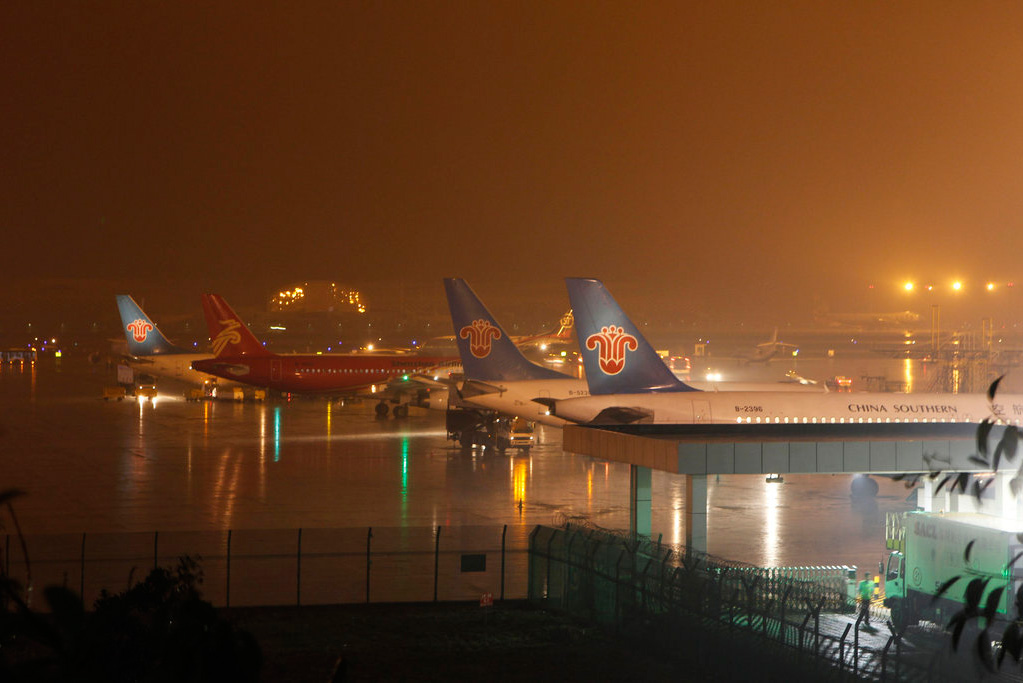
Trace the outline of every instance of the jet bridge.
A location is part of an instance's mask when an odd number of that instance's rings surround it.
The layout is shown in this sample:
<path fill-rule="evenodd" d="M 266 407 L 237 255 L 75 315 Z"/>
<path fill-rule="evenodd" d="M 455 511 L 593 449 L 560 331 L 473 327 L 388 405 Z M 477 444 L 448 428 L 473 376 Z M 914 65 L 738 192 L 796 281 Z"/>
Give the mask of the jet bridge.
<path fill-rule="evenodd" d="M 970 458 L 977 453 L 977 424 L 962 423 L 849 423 L 845 424 L 753 425 L 660 425 L 644 424 L 601 426 L 570 425 L 564 427 L 563 450 L 630 465 L 630 524 L 632 533 L 651 536 L 651 479 L 653 469 L 686 476 L 685 544 L 705 552 L 707 548 L 707 475 L 725 474 L 779 475 L 788 474 L 844 473 L 871 474 L 983 473 L 991 471 Z M 1023 518 L 1023 500 L 1011 492 L 1010 481 L 1018 464 L 1003 459 L 998 473 L 991 473 L 995 481 L 984 491 L 984 513 Z M 951 491 L 947 485 L 937 494 L 933 493 L 942 478 L 923 477 L 918 503 L 926 511 L 977 511 L 977 504 L 971 490 L 964 494 Z M 1002 427 L 993 428 L 990 440 L 992 450 L 1001 434 Z"/>

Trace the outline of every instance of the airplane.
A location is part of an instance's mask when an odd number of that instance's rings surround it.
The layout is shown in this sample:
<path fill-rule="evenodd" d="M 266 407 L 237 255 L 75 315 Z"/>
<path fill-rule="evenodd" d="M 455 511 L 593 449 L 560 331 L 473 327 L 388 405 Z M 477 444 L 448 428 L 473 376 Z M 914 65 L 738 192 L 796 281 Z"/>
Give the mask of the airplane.
<path fill-rule="evenodd" d="M 199 385 L 214 378 L 212 375 L 192 369 L 191 365 L 194 361 L 212 358 L 210 353 L 201 353 L 174 345 L 163 335 L 157 326 L 130 295 L 115 295 L 127 343 L 128 356 L 127 363 L 140 372 L 156 376 L 171 378 Z"/>
<path fill-rule="evenodd" d="M 222 297 L 214 294 L 203 294 L 202 302 L 215 357 L 192 362 L 194 369 L 234 381 L 283 393 L 352 395 L 369 390 L 382 398 L 376 409 L 377 415 L 386 416 L 388 409 L 385 397 L 397 403 L 393 383 L 406 383 L 419 373 L 431 371 L 434 376 L 446 376 L 458 361 L 452 357 L 430 357 L 407 354 L 312 354 L 278 355 L 266 349 Z M 399 402 L 394 411 L 396 417 L 407 416 L 408 404 Z M 419 385 L 436 385 L 426 377 L 415 377 Z"/>
<path fill-rule="evenodd" d="M 554 426 L 562 426 L 566 420 L 549 413 L 547 402 L 590 395 L 586 380 L 569 376 L 531 362 L 527 359 L 464 279 L 447 278 L 444 283 L 465 379 L 459 390 L 459 396 L 466 404 Z M 693 382 L 693 387 L 715 391 L 747 390 L 814 391 L 819 389 L 794 384 L 768 383 Z M 668 374 L 672 372 L 658 355 L 657 362 Z"/>
<path fill-rule="evenodd" d="M 771 337 L 768 341 L 762 342 L 756 345 L 751 352 L 739 358 L 745 364 L 762 362 L 766 363 L 777 356 L 782 351 L 787 348 L 798 349 L 797 345 L 787 343 L 778 340 L 778 328 L 775 327 Z"/>
<path fill-rule="evenodd" d="M 547 351 L 550 347 L 571 342 L 573 334 L 574 322 L 573 312 L 570 308 L 559 320 L 558 330 L 551 332 L 545 332 L 534 335 L 518 336 L 513 336 L 512 340 L 519 349 L 534 348 L 540 351 Z"/>
<path fill-rule="evenodd" d="M 562 398 L 589 394 L 585 381 L 535 364 L 528 360 L 466 282 L 462 279 L 446 278 L 444 284 L 454 329 L 454 336 L 462 362 L 465 380 L 459 390 L 459 397 L 470 405 L 555 426 L 562 426 L 566 421 L 550 415 L 546 407 L 534 401 L 537 397 L 548 398 Z"/>
<path fill-rule="evenodd" d="M 561 316 L 556 330 L 530 335 L 511 335 L 507 336 L 519 350 L 535 350 L 541 352 L 548 351 L 551 347 L 571 343 L 573 335 L 574 317 L 570 308 L 566 313 Z M 420 348 L 429 349 L 438 348 L 452 349 L 457 347 L 456 335 L 440 335 L 429 340 Z"/>
<path fill-rule="evenodd" d="M 700 391 L 674 377 L 600 281 L 595 279 L 567 278 L 568 291 L 576 318 L 578 340 L 591 396 L 543 401 L 556 416 L 579 424 L 754 424 L 758 425 L 896 423 L 940 422 L 955 423 L 978 423 L 995 415 L 1005 422 L 1023 415 L 1023 395 L 999 395 L 995 404 L 984 395 L 799 392 L 714 392 Z"/>

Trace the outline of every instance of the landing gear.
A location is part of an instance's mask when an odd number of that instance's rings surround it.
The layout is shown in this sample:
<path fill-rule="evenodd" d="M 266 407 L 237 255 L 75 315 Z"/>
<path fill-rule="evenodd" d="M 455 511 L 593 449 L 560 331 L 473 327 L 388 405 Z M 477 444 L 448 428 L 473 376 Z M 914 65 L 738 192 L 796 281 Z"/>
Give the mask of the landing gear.
<path fill-rule="evenodd" d="M 404 418 L 408 417 L 408 404 L 400 404 L 393 407 L 392 413 L 394 418 Z"/>
<path fill-rule="evenodd" d="M 378 419 L 382 419 L 387 417 L 389 411 L 389 407 L 387 403 L 381 400 L 375 407 L 375 414 Z"/>

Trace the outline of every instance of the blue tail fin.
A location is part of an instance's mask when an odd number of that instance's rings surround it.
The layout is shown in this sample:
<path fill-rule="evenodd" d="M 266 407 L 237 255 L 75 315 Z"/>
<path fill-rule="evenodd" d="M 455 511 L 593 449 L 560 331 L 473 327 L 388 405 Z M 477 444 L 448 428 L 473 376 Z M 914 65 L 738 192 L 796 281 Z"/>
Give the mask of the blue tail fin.
<path fill-rule="evenodd" d="M 484 381 L 508 381 L 542 379 L 562 379 L 567 376 L 530 362 L 519 350 L 464 280 L 449 278 L 444 281 L 457 344 L 466 378 Z"/>
<path fill-rule="evenodd" d="M 566 281 L 574 314 L 579 345 L 591 394 L 634 393 L 673 391 L 697 391 L 678 380 L 625 314 L 601 282 L 595 279 L 567 278 Z"/>
<path fill-rule="evenodd" d="M 153 322 L 129 295 L 116 295 L 117 304 L 119 309 L 123 329 L 127 340 L 128 352 L 132 355 L 139 356 L 180 353 L 187 353 L 188 351 L 173 345 L 164 336 Z"/>

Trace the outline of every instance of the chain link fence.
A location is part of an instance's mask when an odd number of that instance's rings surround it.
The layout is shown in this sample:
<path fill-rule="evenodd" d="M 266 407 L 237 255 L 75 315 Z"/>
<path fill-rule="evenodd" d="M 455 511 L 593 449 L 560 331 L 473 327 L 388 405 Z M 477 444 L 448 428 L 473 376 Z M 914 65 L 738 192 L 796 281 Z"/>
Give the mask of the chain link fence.
<path fill-rule="evenodd" d="M 4 536 L 2 549 L 3 570 L 24 587 L 33 607 L 47 608 L 35 594 L 47 585 L 63 585 L 79 592 L 90 606 L 104 590 L 114 593 L 127 589 L 155 567 L 173 567 L 182 555 L 200 561 L 203 596 L 217 607 L 356 603 L 476 600 L 489 593 L 494 599 L 522 599 L 526 597 L 529 526 L 474 526 L 322 528 L 72 534 Z"/>

